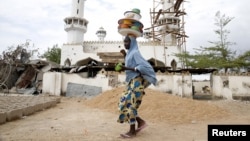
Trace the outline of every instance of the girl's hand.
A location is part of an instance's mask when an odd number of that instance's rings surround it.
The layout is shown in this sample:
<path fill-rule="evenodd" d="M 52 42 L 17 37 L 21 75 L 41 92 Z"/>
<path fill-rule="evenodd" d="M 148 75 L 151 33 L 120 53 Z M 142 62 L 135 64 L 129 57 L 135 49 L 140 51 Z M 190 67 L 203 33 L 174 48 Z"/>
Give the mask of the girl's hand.
<path fill-rule="evenodd" d="M 123 67 L 123 64 L 121 63 L 117 63 L 115 67 L 115 71 L 119 72 L 122 71 Z"/>

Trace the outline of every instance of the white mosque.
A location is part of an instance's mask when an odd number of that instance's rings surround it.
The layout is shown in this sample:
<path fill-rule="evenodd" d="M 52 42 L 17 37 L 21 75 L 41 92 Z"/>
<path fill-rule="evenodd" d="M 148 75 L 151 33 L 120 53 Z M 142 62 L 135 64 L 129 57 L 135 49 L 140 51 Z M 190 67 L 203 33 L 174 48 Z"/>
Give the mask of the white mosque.
<path fill-rule="evenodd" d="M 151 27 L 147 28 L 144 28 L 143 32 L 140 30 L 140 37 L 147 39 L 144 41 L 138 41 L 139 48 L 143 57 L 150 62 L 154 68 L 168 68 L 168 71 L 160 71 L 156 70 L 157 84 L 156 86 L 151 85 L 150 88 L 171 94 L 180 96 L 193 98 L 195 90 L 197 91 L 204 86 L 210 86 L 213 95 L 233 99 L 233 96 L 241 96 L 249 94 L 249 87 L 245 86 L 250 86 L 248 77 L 239 75 L 235 75 L 231 76 L 222 74 L 211 74 L 215 69 L 186 69 L 178 58 L 173 54 L 177 53 L 181 53 L 185 51 L 185 39 L 186 37 L 184 27 L 184 15 L 186 14 L 182 9 L 184 0 L 153 0 L 153 11 L 150 11 L 151 23 Z M 61 53 L 61 66 L 63 66 L 63 70 L 71 70 L 69 71 L 56 72 L 58 71 L 47 72 L 43 74 L 42 89 L 44 93 L 55 95 L 78 96 L 93 96 L 105 91 L 110 90 L 118 86 L 125 84 L 125 72 L 117 72 L 108 64 L 124 61 L 124 56 L 119 52 L 124 48 L 123 41 L 106 41 L 105 38 L 107 31 L 102 27 L 95 33 L 100 40 L 94 41 L 84 41 L 84 35 L 87 31 L 88 24 L 88 20 L 84 18 L 84 4 L 85 0 L 72 0 L 72 7 L 71 16 L 64 19 L 65 23 L 65 30 L 67 33 L 67 43 L 62 46 Z M 205 82 L 203 83 L 199 82 L 195 84 L 192 79 L 192 74 L 210 73 L 210 81 Z M 93 59 L 102 65 L 93 66 L 89 65 L 89 61 L 93 63 Z M 120 26 L 119 20 L 118 32 L 121 33 Z M 224 82 L 231 82 L 225 87 Z M 125 18 L 127 12 L 123 13 Z M 122 22 L 124 25 L 124 17 Z M 81 71 L 73 71 L 79 69 Z"/>
<path fill-rule="evenodd" d="M 179 9 L 180 5 L 182 4 L 183 0 L 161 0 L 154 9 L 158 12 L 153 11 L 154 14 L 150 16 L 154 18 L 154 23 L 152 23 L 152 28 L 144 29 L 143 34 L 143 38 L 148 39 L 145 41 L 138 41 L 139 48 L 143 57 L 155 66 L 167 67 L 171 67 L 173 69 L 179 68 L 183 68 L 182 64 L 179 60 L 174 54 L 179 53 L 185 50 L 185 41 L 184 22 L 182 16 L 186 14 Z M 88 20 L 84 18 L 84 5 L 85 0 L 72 0 L 72 5 L 71 16 L 64 19 L 65 25 L 64 29 L 67 33 L 67 43 L 63 44 L 61 51 L 61 66 L 78 66 L 82 64 L 87 59 L 91 59 L 105 63 L 116 63 L 124 59 L 122 55 L 121 56 L 120 50 L 124 48 L 123 41 L 105 41 L 105 37 L 107 33 L 103 27 L 101 27 L 97 30 L 96 34 L 99 40 L 95 41 L 84 41 L 84 35 L 87 31 L 88 25 Z"/>
<path fill-rule="evenodd" d="M 118 72 L 114 71 L 114 64 L 119 62 L 124 61 L 124 57 L 120 51 L 125 48 L 122 40 L 118 41 L 106 41 L 105 39 L 107 32 L 104 27 L 99 28 L 96 33 L 99 40 L 95 41 L 84 41 L 84 35 L 87 31 L 88 25 L 88 20 L 84 18 L 84 4 L 85 0 L 72 0 L 72 7 L 71 16 L 64 18 L 65 30 L 67 33 L 67 43 L 63 44 L 61 51 L 61 60 L 62 72 L 52 71 L 54 72 L 48 72 L 43 75 L 43 92 L 54 95 L 79 96 L 92 96 L 125 84 L 125 72 Z M 180 53 L 185 51 L 185 41 L 184 20 L 185 12 L 180 9 L 184 0 L 153 0 L 153 11 L 150 11 L 151 22 L 151 27 L 143 29 L 140 22 L 140 9 L 133 7 L 131 11 L 125 11 L 124 16 L 118 19 L 117 32 L 124 36 L 127 34 L 125 29 L 139 31 L 137 32 L 131 32 L 138 37 L 145 38 L 145 41 L 138 41 L 139 50 L 144 58 L 148 60 L 155 70 L 157 79 L 157 86 L 149 86 L 153 89 L 178 95 L 188 97 L 192 97 L 192 76 L 188 73 L 182 72 L 184 69 L 183 65 L 175 53 Z M 125 23 L 125 19 L 129 19 L 132 24 Z"/>

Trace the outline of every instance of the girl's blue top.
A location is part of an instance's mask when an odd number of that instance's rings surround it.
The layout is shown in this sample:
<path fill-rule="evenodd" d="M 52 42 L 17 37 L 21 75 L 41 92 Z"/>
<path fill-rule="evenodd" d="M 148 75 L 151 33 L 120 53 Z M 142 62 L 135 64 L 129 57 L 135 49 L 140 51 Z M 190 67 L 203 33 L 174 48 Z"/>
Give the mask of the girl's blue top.
<path fill-rule="evenodd" d="M 128 49 L 127 54 L 125 58 L 125 66 L 131 68 L 135 68 L 140 72 L 136 72 L 131 70 L 125 70 L 126 76 L 126 82 L 130 82 L 131 80 L 139 75 L 140 75 L 145 79 L 151 84 L 156 85 L 157 80 L 156 77 L 153 67 L 150 65 L 148 61 L 144 59 L 140 52 L 138 48 L 138 45 L 136 39 L 133 37 L 129 36 L 130 40 L 131 40 L 130 44 L 130 48 Z"/>

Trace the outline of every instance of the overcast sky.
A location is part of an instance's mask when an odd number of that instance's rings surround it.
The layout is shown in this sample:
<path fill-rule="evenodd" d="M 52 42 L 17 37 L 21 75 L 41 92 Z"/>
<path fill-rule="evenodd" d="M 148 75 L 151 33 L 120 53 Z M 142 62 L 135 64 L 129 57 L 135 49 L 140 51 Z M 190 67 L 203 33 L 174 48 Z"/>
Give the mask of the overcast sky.
<path fill-rule="evenodd" d="M 56 44 L 60 46 L 67 41 L 67 34 L 64 30 L 64 24 L 63 19 L 71 15 L 71 4 L 72 0 L 0 0 L 0 51 L 6 50 L 8 46 L 16 45 L 24 43 L 28 40 L 35 45 L 35 48 L 39 48 L 42 54 L 48 47 L 51 47 Z M 226 28 L 232 32 L 229 35 L 228 40 L 237 44 L 231 47 L 231 48 L 239 53 L 249 50 L 248 46 L 250 38 L 250 30 L 249 26 L 250 20 L 249 16 L 250 10 L 249 6 L 250 2 L 249 0 L 190 0 L 184 3 L 184 7 L 187 14 L 185 17 L 185 31 L 188 36 L 186 45 L 188 51 L 201 46 L 209 46 L 208 41 L 216 41 L 218 39 L 213 30 L 217 28 L 214 24 L 214 20 L 216 12 L 219 11 L 227 16 L 234 18 Z M 128 0 L 124 1 L 120 0 L 86 0 L 85 3 L 84 16 L 89 22 L 87 32 L 84 36 L 85 41 L 93 41 L 98 39 L 95 33 L 102 26 L 107 32 L 106 40 L 113 41 L 122 40 L 121 36 L 117 31 L 118 24 L 117 21 L 124 17 L 124 12 L 131 10 L 133 8 L 140 8 L 142 17 L 141 21 L 144 25 L 144 28 L 150 27 L 150 11 L 153 7 L 153 0 Z"/>

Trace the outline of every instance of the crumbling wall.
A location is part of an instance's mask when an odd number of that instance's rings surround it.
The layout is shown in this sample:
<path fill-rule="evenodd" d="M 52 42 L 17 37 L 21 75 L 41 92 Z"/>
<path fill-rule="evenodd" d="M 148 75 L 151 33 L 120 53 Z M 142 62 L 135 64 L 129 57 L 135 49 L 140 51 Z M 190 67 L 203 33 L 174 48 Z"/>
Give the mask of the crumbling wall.
<path fill-rule="evenodd" d="M 31 66 L 27 66 L 27 67 L 20 77 L 19 78 L 16 83 L 16 87 L 17 89 L 26 88 L 33 85 L 33 81 L 35 80 L 36 74 L 37 74 L 35 69 Z"/>
<path fill-rule="evenodd" d="M 224 74 L 216 74 L 212 75 L 212 89 L 213 95 L 217 96 L 218 97 L 222 97 L 228 99 L 250 99 L 250 75 L 249 73 L 235 74 L 237 73 L 232 74 L 226 73 L 227 74 L 222 73 Z"/>

